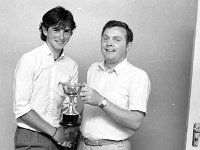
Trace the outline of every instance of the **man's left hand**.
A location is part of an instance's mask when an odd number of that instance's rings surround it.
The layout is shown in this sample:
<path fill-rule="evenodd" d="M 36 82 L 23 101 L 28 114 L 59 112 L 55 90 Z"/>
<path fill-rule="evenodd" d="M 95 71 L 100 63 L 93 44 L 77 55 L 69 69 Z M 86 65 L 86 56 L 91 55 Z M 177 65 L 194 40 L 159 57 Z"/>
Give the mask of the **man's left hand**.
<path fill-rule="evenodd" d="M 95 89 L 91 88 L 86 85 L 86 86 L 83 87 L 81 92 L 80 95 L 81 99 L 85 104 L 89 104 L 94 106 L 98 106 L 99 105 L 102 98 L 102 97 Z"/>

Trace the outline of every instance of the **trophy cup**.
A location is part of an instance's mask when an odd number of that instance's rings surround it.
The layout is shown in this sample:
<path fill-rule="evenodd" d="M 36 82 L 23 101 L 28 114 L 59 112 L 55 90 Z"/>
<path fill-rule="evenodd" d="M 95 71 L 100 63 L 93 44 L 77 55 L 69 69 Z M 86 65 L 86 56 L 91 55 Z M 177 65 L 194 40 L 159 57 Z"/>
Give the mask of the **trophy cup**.
<path fill-rule="evenodd" d="M 63 88 L 64 94 L 68 96 L 69 98 L 69 104 L 66 110 L 66 111 L 63 112 L 62 116 L 62 120 L 60 121 L 60 125 L 64 126 L 66 128 L 71 127 L 75 127 L 80 126 L 79 116 L 80 116 L 78 112 L 76 110 L 76 106 L 77 106 L 74 100 L 78 97 L 80 93 L 83 86 L 82 84 L 78 83 L 70 84 L 68 81 L 67 83 L 59 82 L 58 87 L 61 84 Z M 69 140 L 68 140 L 63 143 L 58 143 L 63 146 L 65 150 L 75 150 L 77 146 L 78 142 L 78 138 L 77 137 L 76 141 L 72 142 Z M 72 136 L 79 137 L 80 135 L 80 130 L 75 136 L 73 132 L 72 133 L 71 138 Z M 71 139 L 70 136 L 69 138 Z"/>
<path fill-rule="evenodd" d="M 68 96 L 69 98 L 69 106 L 68 106 L 66 111 L 62 114 L 62 119 L 60 123 L 60 125 L 64 126 L 65 127 L 71 127 L 80 126 L 79 118 L 79 114 L 76 110 L 76 106 L 77 106 L 75 102 L 74 103 L 75 98 L 79 96 L 80 93 L 83 86 L 82 84 L 78 83 L 71 84 L 69 83 L 65 83 L 59 82 L 63 87 L 64 94 Z"/>

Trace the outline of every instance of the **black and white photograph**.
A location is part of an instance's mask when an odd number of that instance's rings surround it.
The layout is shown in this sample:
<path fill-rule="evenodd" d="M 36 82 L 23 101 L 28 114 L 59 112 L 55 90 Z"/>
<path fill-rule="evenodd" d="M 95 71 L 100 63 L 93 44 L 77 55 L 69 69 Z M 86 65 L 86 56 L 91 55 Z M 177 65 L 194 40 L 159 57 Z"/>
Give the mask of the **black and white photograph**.
<path fill-rule="evenodd" d="M 200 3 L 196 0 L 82 0 L 14 0 L 10 1 L 0 0 L 0 33 L 1 37 L 0 52 L 0 134 L 0 150 L 195 150 L 200 149 L 200 14 Z"/>

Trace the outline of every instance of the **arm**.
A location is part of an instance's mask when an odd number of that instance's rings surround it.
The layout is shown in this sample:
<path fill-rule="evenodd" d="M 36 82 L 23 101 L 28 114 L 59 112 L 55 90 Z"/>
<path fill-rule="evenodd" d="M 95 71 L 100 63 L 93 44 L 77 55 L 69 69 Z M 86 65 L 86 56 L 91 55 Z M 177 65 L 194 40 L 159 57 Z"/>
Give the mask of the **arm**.
<path fill-rule="evenodd" d="M 120 108 L 108 100 L 107 99 L 108 103 L 107 104 L 102 110 L 108 114 L 111 117 L 118 123 L 121 125 L 126 127 L 134 131 L 138 130 L 141 125 L 142 122 L 144 117 L 144 113 L 137 111 L 131 111 Z M 86 86 L 82 89 L 82 93 L 79 95 L 81 95 L 81 99 L 85 104 L 89 104 L 95 106 L 99 106 L 100 102 L 101 104 L 101 100 L 103 97 L 94 89 L 90 88 Z"/>
<path fill-rule="evenodd" d="M 65 128 L 59 127 L 57 130 L 56 128 L 52 126 L 41 118 L 34 110 L 30 110 L 29 112 L 18 118 L 19 119 L 23 120 L 26 123 L 32 127 L 38 130 L 51 136 L 55 141 L 59 142 L 63 142 L 65 140 L 64 129 Z"/>
<path fill-rule="evenodd" d="M 13 109 L 14 109 L 15 118 L 19 120 L 20 119 L 26 123 L 28 125 L 34 128 L 39 131 L 43 132 L 51 136 L 58 142 L 63 141 L 64 139 L 64 132 L 61 133 L 62 129 L 60 127 L 56 132 L 56 128 L 52 126 L 41 118 L 31 107 L 30 103 L 31 93 L 32 95 L 33 82 L 34 68 L 34 64 L 29 57 L 22 57 L 17 65 L 15 72 L 14 92 L 14 105 Z"/>
<path fill-rule="evenodd" d="M 26 123 L 32 127 L 40 131 L 49 135 L 50 136 L 56 141 L 60 143 L 64 142 L 65 140 L 65 133 L 64 135 L 65 131 L 64 128 L 60 127 L 56 129 L 56 128 L 52 126 L 41 118 L 34 110 L 32 110 L 22 116 L 17 119 L 19 119 L 23 120 Z"/>
<path fill-rule="evenodd" d="M 117 122 L 121 125 L 134 131 L 137 131 L 140 127 L 142 123 L 144 117 L 144 113 L 140 111 L 131 111 L 120 108 L 109 101 L 108 100 L 108 104 L 103 108 L 104 112 L 105 112 Z"/>
<path fill-rule="evenodd" d="M 123 109 L 117 106 L 108 99 L 107 102 L 108 100 L 107 106 L 103 107 L 103 111 L 106 113 L 118 123 L 121 125 L 126 127 L 134 131 L 138 130 L 140 127 L 142 123 L 143 119 L 145 115 L 147 102 L 150 90 L 150 84 L 148 76 L 144 73 L 142 77 L 141 75 L 136 81 L 137 82 L 131 83 L 129 90 L 129 110 Z M 96 91 L 96 90 L 86 86 L 82 89 L 81 98 L 84 102 L 84 103 L 89 104 L 95 106 L 99 106 L 99 105 L 103 96 Z"/>

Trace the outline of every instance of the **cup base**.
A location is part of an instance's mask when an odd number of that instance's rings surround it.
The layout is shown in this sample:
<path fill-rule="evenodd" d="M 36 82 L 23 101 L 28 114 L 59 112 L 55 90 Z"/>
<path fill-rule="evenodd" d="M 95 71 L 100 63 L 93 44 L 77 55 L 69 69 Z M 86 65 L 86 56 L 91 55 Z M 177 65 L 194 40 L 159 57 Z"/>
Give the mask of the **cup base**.
<path fill-rule="evenodd" d="M 61 125 L 65 127 L 74 127 L 82 125 L 80 124 L 82 123 L 74 123 L 66 122 L 68 123 L 62 122 L 60 122 L 60 126 Z"/>
<path fill-rule="evenodd" d="M 81 123 L 79 121 L 79 115 L 69 115 L 63 114 L 63 117 L 60 123 L 60 125 L 68 127 L 80 126 Z"/>

